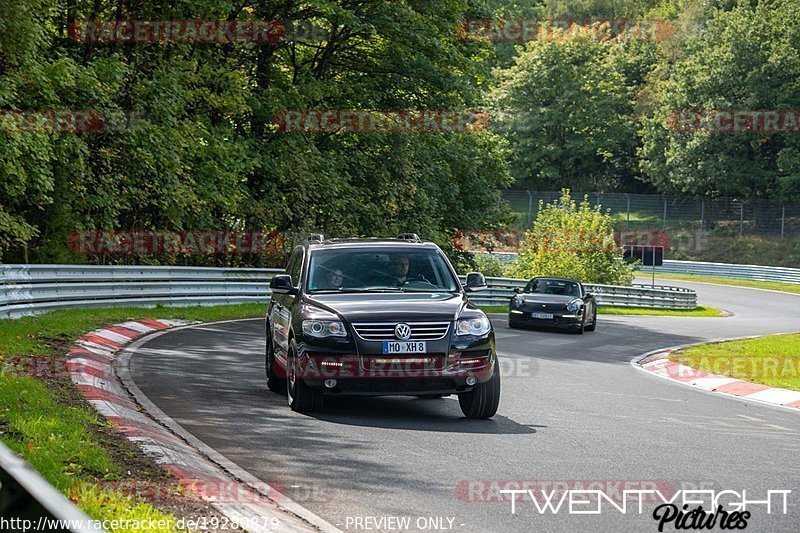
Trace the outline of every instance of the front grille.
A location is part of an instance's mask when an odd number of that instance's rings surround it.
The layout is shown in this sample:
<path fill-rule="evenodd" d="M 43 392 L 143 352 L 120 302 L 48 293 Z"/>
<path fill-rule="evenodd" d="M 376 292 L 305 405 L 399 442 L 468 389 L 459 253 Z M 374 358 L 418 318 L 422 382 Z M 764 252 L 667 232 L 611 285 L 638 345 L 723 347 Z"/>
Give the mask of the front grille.
<path fill-rule="evenodd" d="M 447 335 L 450 326 L 450 322 L 416 322 L 414 323 L 407 323 L 411 329 L 410 341 L 432 341 L 442 339 Z M 361 323 L 352 325 L 359 337 L 367 341 L 395 341 L 399 339 L 394 334 L 395 326 L 399 323 Z"/>
<path fill-rule="evenodd" d="M 366 355 L 362 356 L 365 369 L 379 376 L 383 373 L 390 377 L 402 377 L 407 375 L 414 376 L 426 376 L 425 371 L 432 370 L 440 370 L 444 369 L 447 356 L 441 353 L 428 353 L 426 354 L 402 354 L 380 355 Z"/>
<path fill-rule="evenodd" d="M 520 309 L 529 312 L 561 313 L 565 312 L 566 309 L 565 304 L 557 303 L 559 304 L 551 303 L 546 304 L 538 303 L 525 303 Z"/>

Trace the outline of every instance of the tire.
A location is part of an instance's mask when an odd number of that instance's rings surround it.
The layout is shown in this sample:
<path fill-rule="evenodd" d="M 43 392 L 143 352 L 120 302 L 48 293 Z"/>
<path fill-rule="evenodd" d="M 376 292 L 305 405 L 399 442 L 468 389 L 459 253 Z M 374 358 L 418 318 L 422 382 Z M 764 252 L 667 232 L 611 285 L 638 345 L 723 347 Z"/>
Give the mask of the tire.
<path fill-rule="evenodd" d="M 508 323 L 508 327 L 511 329 L 520 329 L 521 327 L 519 323 L 513 322 L 509 319 Z"/>
<path fill-rule="evenodd" d="M 499 362 L 495 361 L 495 368 L 491 379 L 487 382 L 476 385 L 471 392 L 458 394 L 459 403 L 464 416 L 468 418 L 479 419 L 489 419 L 495 415 L 499 407 L 501 384 L 499 369 Z"/>
<path fill-rule="evenodd" d="M 266 357 L 265 362 L 267 387 L 270 391 L 281 394 L 286 393 L 286 379 L 279 378 L 276 374 L 274 366 L 276 364 L 274 358 L 274 347 L 271 339 L 268 335 L 266 345 Z"/>
<path fill-rule="evenodd" d="M 589 331 L 591 332 L 596 330 L 597 322 L 597 312 L 596 307 L 593 312 L 592 323 L 590 326 L 586 326 L 584 330 Z"/>
<path fill-rule="evenodd" d="M 299 375 L 299 361 L 297 357 L 297 347 L 294 338 L 290 340 L 289 353 L 287 359 L 287 395 L 288 403 L 292 411 L 303 413 L 318 411 L 322 408 L 323 400 L 323 391 L 310 388 L 305 383 Z"/>

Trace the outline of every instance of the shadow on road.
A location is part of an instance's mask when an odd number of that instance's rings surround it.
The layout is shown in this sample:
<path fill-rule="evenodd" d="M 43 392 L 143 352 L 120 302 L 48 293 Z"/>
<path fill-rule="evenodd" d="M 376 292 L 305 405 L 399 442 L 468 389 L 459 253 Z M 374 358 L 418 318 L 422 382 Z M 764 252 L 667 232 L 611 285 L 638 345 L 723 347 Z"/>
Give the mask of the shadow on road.
<path fill-rule="evenodd" d="M 485 434 L 532 434 L 537 432 L 536 428 L 544 428 L 548 426 L 528 425 L 520 424 L 506 417 L 498 415 L 489 420 L 477 420 L 464 418 L 455 397 L 430 400 L 400 397 L 385 397 L 371 398 L 326 396 L 323 411 L 308 415 L 321 421 L 337 424 L 388 429 L 426 431 L 444 433 Z"/>

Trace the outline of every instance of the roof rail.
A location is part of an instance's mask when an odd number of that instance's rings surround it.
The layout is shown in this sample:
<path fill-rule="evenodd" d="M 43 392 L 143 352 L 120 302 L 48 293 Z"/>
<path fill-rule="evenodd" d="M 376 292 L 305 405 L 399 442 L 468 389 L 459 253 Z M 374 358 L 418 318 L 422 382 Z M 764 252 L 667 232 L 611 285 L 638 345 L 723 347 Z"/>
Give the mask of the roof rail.
<path fill-rule="evenodd" d="M 324 235 L 320 233 L 313 233 L 308 237 L 308 242 L 316 242 L 321 243 L 325 241 Z"/>
<path fill-rule="evenodd" d="M 415 233 L 401 233 L 403 234 L 398 235 L 397 239 L 406 240 L 408 240 L 414 242 L 422 242 L 419 236 Z"/>

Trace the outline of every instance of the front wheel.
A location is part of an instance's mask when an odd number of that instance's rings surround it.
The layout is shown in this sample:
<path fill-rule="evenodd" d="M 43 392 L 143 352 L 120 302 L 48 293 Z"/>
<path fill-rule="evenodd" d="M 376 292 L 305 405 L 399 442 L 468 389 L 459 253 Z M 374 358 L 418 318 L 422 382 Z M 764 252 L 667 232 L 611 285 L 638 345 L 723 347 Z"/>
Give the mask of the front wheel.
<path fill-rule="evenodd" d="M 322 390 L 316 390 L 309 387 L 302 379 L 299 362 L 297 355 L 297 347 L 293 338 L 290 343 L 287 361 L 287 395 L 288 403 L 292 411 L 299 412 L 313 412 L 321 409 L 323 402 L 323 394 Z"/>
<path fill-rule="evenodd" d="M 497 412 L 499 405 L 501 385 L 499 366 L 499 362 L 496 361 L 493 375 L 489 381 L 476 385 L 471 392 L 458 394 L 459 403 L 462 411 L 467 418 L 486 419 L 493 417 Z"/>
<path fill-rule="evenodd" d="M 286 380 L 278 377 L 276 371 L 276 364 L 274 354 L 274 346 L 271 338 L 268 334 L 267 338 L 266 353 L 266 376 L 267 388 L 271 391 L 280 394 L 286 392 Z"/>
<path fill-rule="evenodd" d="M 596 330 L 597 322 L 597 309 L 595 308 L 593 312 L 592 321 L 591 325 L 590 326 L 586 326 L 585 329 L 587 331 L 594 331 Z"/>

